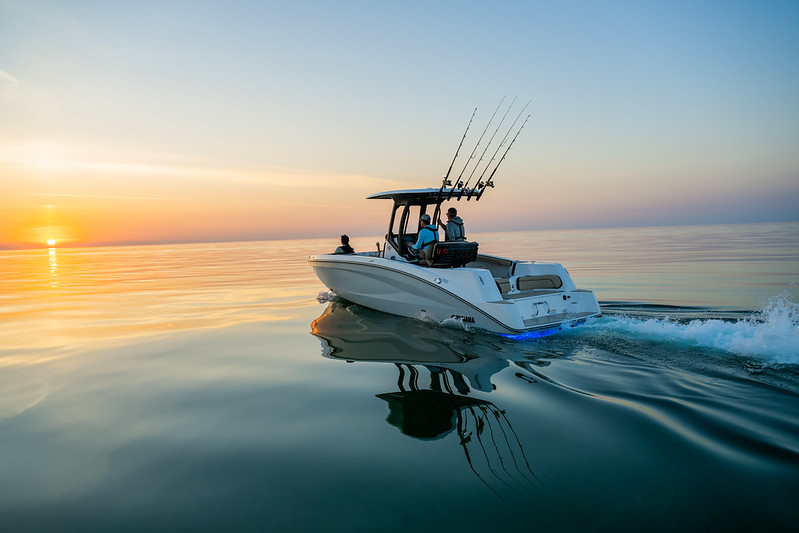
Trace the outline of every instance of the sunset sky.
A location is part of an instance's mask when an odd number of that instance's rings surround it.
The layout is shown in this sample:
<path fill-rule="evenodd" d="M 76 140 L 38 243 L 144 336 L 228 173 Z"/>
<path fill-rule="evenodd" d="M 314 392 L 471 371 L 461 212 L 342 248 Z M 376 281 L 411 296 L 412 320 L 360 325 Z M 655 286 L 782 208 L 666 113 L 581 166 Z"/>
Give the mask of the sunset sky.
<path fill-rule="evenodd" d="M 364 198 L 378 191 L 439 185 L 475 106 L 478 110 L 470 139 L 473 144 L 502 96 L 530 102 L 531 118 L 480 204 L 458 204 L 471 231 L 799 220 L 799 2 L 714 1 L 326 2 L 68 1 L 0 0 L 0 248 L 44 246 L 49 238 L 64 246 L 128 243 L 184 242 L 384 234 L 388 204 Z"/>

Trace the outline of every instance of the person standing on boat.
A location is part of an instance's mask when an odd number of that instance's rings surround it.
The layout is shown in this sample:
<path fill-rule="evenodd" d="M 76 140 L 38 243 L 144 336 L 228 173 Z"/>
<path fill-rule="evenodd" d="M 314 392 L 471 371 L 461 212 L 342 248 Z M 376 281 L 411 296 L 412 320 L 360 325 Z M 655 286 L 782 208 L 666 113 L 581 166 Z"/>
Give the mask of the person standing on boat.
<path fill-rule="evenodd" d="M 450 207 L 446 213 L 448 223 L 444 224 L 439 217 L 438 223 L 445 232 L 445 241 L 465 241 L 465 233 L 463 220 L 457 215 L 457 211 L 455 207 Z"/>
<path fill-rule="evenodd" d="M 335 250 L 334 254 L 354 254 L 355 250 L 349 245 L 349 238 L 346 234 L 341 236 L 341 245 Z"/>
<path fill-rule="evenodd" d="M 432 258 L 433 246 L 438 240 L 437 227 L 431 223 L 431 216 L 425 213 L 421 215 L 419 223 L 420 228 L 416 242 L 410 246 L 411 250 L 419 255 L 420 259 L 420 264 L 424 262 L 428 266 L 432 264 Z"/>

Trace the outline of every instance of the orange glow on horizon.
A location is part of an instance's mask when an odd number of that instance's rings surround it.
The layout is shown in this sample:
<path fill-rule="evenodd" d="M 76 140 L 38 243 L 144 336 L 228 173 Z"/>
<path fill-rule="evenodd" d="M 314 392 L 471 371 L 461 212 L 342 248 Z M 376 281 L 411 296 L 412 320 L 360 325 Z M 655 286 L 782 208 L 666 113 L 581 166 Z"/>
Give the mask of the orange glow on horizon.
<path fill-rule="evenodd" d="M 382 234 L 387 226 L 390 203 L 383 200 L 366 200 L 366 196 L 377 192 L 427 186 L 416 172 L 407 172 L 415 181 L 358 174 L 328 174 L 299 169 L 277 168 L 262 164 L 208 159 L 189 155 L 128 152 L 99 144 L 90 146 L 51 141 L 17 146 L 0 146 L 0 248 L 42 248 L 54 240 L 60 248 L 107 245 L 269 240 L 348 235 L 357 236 Z M 471 232 L 531 229 L 631 225 L 643 221 L 650 225 L 660 206 L 669 205 L 672 218 L 681 223 L 691 218 L 693 212 L 708 210 L 698 199 L 709 193 L 706 186 L 672 188 L 673 180 L 658 180 L 656 184 L 635 181 L 632 177 L 616 178 L 632 196 L 618 194 L 615 187 L 605 187 L 606 181 L 562 171 L 549 179 L 540 171 L 529 176 L 509 176 L 482 201 L 457 203 Z M 725 190 L 730 198 L 743 196 L 747 185 L 729 182 Z M 546 180 L 571 185 L 566 209 L 563 188 L 539 186 Z M 769 196 L 756 203 L 767 205 Z M 662 215 L 657 223 L 671 220 Z"/>
<path fill-rule="evenodd" d="M 190 157 L 170 159 L 150 154 L 119 153 L 101 146 L 87 147 L 51 142 L 4 149 L 0 144 L 0 172 L 3 176 L 4 195 L 0 200 L 0 248 L 35 248 L 49 245 L 50 238 L 61 248 L 117 244 L 262 240 L 305 237 L 316 233 L 336 235 L 355 232 L 357 228 L 383 228 L 386 206 L 365 200 L 365 196 L 377 191 L 404 188 L 407 184 L 370 176 L 317 174 L 291 170 L 227 168 L 214 161 L 198 161 Z"/>

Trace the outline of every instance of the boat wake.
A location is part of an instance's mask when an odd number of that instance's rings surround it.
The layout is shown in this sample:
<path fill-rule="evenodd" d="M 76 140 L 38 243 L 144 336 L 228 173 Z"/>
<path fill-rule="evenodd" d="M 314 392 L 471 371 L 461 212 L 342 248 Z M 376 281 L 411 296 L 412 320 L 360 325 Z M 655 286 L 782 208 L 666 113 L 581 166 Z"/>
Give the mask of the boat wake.
<path fill-rule="evenodd" d="M 537 341 L 557 333 L 566 334 L 570 331 L 579 336 L 589 333 L 620 335 L 638 342 L 652 341 L 678 344 L 683 346 L 716 350 L 746 357 L 756 358 L 759 364 L 794 365 L 799 363 L 799 304 L 792 302 L 789 294 L 785 293 L 771 299 L 761 311 L 744 313 L 703 308 L 674 307 L 644 304 L 603 304 L 603 316 L 572 324 L 577 327 L 554 328 L 513 335 L 499 335 L 502 337 L 520 341 Z M 421 322 L 429 326 L 475 333 L 479 329 L 461 319 L 453 318 L 439 321 L 431 317 L 422 317 Z M 316 299 L 321 303 L 348 302 L 336 296 L 332 291 L 320 292 Z"/>
<path fill-rule="evenodd" d="M 316 298 L 319 303 L 325 303 L 337 301 L 339 300 L 335 293 L 330 290 L 326 290 L 328 291 L 323 291 L 318 294 Z"/>
<path fill-rule="evenodd" d="M 658 340 L 727 351 L 735 354 L 757 358 L 769 363 L 784 364 L 799 364 L 799 304 L 790 301 L 789 295 L 783 294 L 772 298 L 763 310 L 739 319 L 710 318 L 676 319 L 668 315 L 658 318 L 631 317 L 624 312 L 612 312 L 586 325 L 588 329 L 619 332 Z"/>
<path fill-rule="evenodd" d="M 448 327 L 456 329 L 460 329 L 466 331 L 472 331 L 474 328 L 462 318 L 451 318 L 440 321 L 436 320 L 432 318 L 427 319 L 428 322 L 440 325 L 444 327 Z"/>

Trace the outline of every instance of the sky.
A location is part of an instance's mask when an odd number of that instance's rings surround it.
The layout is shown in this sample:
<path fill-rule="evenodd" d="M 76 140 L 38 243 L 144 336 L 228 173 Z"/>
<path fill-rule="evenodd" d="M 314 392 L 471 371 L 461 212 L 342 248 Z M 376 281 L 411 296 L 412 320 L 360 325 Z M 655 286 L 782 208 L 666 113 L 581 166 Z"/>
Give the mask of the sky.
<path fill-rule="evenodd" d="M 365 198 L 380 191 L 439 186 L 475 107 L 477 114 L 453 172 L 460 172 L 498 102 L 517 98 L 506 125 L 528 100 L 531 116 L 481 201 L 457 204 L 470 232 L 486 231 L 725 223 L 799 220 L 799 1 L 500 1 L 496 2 L 254 1 L 78 1 L 0 0 L 0 248 L 38 247 L 53 239 L 61 246 L 241 240 L 383 234 L 387 227 L 388 201 Z"/>

